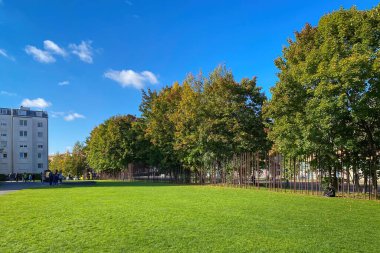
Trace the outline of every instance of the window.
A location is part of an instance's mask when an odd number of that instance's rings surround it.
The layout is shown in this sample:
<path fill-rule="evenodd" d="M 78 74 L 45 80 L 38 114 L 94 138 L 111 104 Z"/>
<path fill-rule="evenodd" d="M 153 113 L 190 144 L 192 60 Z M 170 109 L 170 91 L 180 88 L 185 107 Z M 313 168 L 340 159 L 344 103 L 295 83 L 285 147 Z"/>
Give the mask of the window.
<path fill-rule="evenodd" d="M 3 158 L 7 158 L 7 154 L 5 153 L 3 153 Z"/>
<path fill-rule="evenodd" d="M 19 123 L 20 121 L 20 126 L 27 126 L 27 120 L 20 120 Z"/>
<path fill-rule="evenodd" d="M 1 137 L 6 137 L 7 135 L 7 133 L 3 132 L 0 134 Z"/>
<path fill-rule="evenodd" d="M 7 123 L 6 122 L 2 122 L 1 121 L 0 126 L 7 126 Z"/>
<path fill-rule="evenodd" d="M 40 112 L 36 112 L 36 116 L 38 117 L 42 117 L 42 112 L 38 111 Z"/>
<path fill-rule="evenodd" d="M 8 114 L 8 109 L 1 109 L 0 112 L 0 114 Z"/>
<path fill-rule="evenodd" d="M 42 169 L 43 168 L 43 164 L 42 163 L 38 163 L 38 169 Z"/>
<path fill-rule="evenodd" d="M 0 143 L 0 147 L 4 148 L 7 147 L 7 141 L 1 141 Z"/>
<path fill-rule="evenodd" d="M 43 149 L 43 145 L 42 144 L 38 144 L 37 148 L 38 146 L 38 149 Z"/>
<path fill-rule="evenodd" d="M 41 137 L 39 138 L 43 137 L 43 133 L 42 132 L 38 132 L 38 137 Z"/>
<path fill-rule="evenodd" d="M 20 131 L 20 137 L 26 137 L 27 135 L 27 131 Z"/>
<path fill-rule="evenodd" d="M 27 112 L 24 110 L 19 110 L 18 113 L 19 116 L 26 116 Z"/>
<path fill-rule="evenodd" d="M 27 148 L 27 144 L 20 144 L 20 146 L 19 144 L 20 148 Z"/>
<path fill-rule="evenodd" d="M 41 159 L 42 157 L 42 153 L 38 153 L 38 158 Z"/>
<path fill-rule="evenodd" d="M 20 152 L 20 158 L 23 159 L 27 159 L 28 155 L 28 153 L 24 152 Z"/>
<path fill-rule="evenodd" d="M 37 125 L 37 127 L 43 127 L 43 123 L 42 122 L 38 122 Z"/>

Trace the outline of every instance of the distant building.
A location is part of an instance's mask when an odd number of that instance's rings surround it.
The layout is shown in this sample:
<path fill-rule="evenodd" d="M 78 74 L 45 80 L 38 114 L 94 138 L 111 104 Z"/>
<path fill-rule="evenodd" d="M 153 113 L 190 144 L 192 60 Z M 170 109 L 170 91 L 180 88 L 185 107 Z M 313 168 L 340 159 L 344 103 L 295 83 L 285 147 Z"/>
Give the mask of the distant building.
<path fill-rule="evenodd" d="M 47 169 L 48 169 L 48 114 L 44 111 L 33 111 L 26 107 L 22 107 L 18 109 L 0 108 L 0 174 L 21 173 L 39 173 Z"/>

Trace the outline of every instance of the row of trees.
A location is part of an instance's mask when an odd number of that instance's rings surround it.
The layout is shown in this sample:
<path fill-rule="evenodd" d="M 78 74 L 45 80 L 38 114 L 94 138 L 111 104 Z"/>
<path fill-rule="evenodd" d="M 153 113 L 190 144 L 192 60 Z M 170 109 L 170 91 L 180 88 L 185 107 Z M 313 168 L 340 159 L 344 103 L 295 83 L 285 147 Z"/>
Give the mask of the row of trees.
<path fill-rule="evenodd" d="M 262 106 L 266 98 L 260 88 L 256 86 L 256 79 L 244 79 L 239 83 L 234 80 L 232 72 L 220 65 L 207 77 L 200 74 L 196 77 L 190 74 L 182 84 L 176 83 L 157 92 L 149 90 L 144 92 L 140 109 L 142 114 L 140 119 L 130 115 L 113 117 L 96 127 L 91 133 L 87 141 L 86 151 L 88 164 L 97 171 L 105 171 L 112 172 L 127 168 L 131 164 L 139 163 L 157 167 L 163 172 L 168 172 L 180 166 L 189 171 L 197 171 L 201 167 L 220 162 L 238 152 L 265 150 L 270 147 L 266 137 L 262 116 Z"/>
<path fill-rule="evenodd" d="M 159 91 L 143 91 L 140 119 L 130 115 L 112 117 L 94 129 L 87 140 L 83 151 L 86 156 L 88 166 L 98 171 L 116 172 L 126 168 L 132 164 L 143 164 L 159 168 L 163 173 L 178 167 L 197 173 L 202 168 L 210 166 L 219 167 L 223 161 L 230 159 L 233 155 L 246 152 L 257 152 L 266 153 L 270 150 L 278 152 L 291 159 L 306 157 L 313 167 L 327 173 L 334 183 L 337 184 L 337 172 L 346 169 L 348 173 L 353 170 L 355 183 L 359 185 L 359 179 L 361 175 L 366 180 L 371 177 L 373 185 L 377 187 L 376 170 L 378 168 L 380 136 L 380 5 L 372 10 L 360 11 L 355 8 L 347 10 L 342 9 L 324 16 L 316 27 L 307 24 L 283 50 L 283 55 L 274 62 L 279 70 L 278 76 L 279 80 L 271 90 L 272 96 L 269 102 L 256 84 L 256 78 L 235 81 L 232 72 L 223 66 L 218 66 L 208 77 L 201 74 L 194 76 L 189 74 L 183 83 L 176 83 Z M 67 155 L 62 155 L 63 160 L 67 159 Z"/>

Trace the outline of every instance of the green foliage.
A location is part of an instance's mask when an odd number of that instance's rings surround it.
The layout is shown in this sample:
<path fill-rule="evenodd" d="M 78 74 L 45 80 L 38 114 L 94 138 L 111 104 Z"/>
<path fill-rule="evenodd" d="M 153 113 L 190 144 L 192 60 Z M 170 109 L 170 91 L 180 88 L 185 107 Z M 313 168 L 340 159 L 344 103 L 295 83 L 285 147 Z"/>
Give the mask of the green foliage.
<path fill-rule="evenodd" d="M 279 81 L 272 89 L 272 99 L 265 107 L 265 116 L 271 120 L 269 137 L 274 143 L 277 150 L 293 157 L 304 154 L 311 155 L 319 160 L 325 168 L 336 168 L 339 161 L 342 157 L 337 155 L 338 151 L 344 154 L 346 160 L 353 161 L 370 156 L 375 157 L 380 143 L 380 82 L 379 77 L 380 19 L 379 6 L 369 11 L 360 11 L 355 8 L 347 10 L 343 9 L 323 16 L 315 28 L 307 24 L 302 31 L 295 34 L 295 40 L 290 40 L 288 47 L 284 48 L 282 56 L 275 63 L 279 70 Z"/>
<path fill-rule="evenodd" d="M 87 159 L 89 166 L 97 171 L 118 171 L 125 168 L 136 159 L 136 154 L 135 150 L 136 138 L 132 125 L 138 119 L 130 114 L 126 116 L 116 116 L 112 117 L 93 129 L 89 137 L 86 142 L 87 145 L 86 150 Z"/>
<path fill-rule="evenodd" d="M 84 151 L 85 149 L 85 145 L 79 142 L 75 142 L 72 153 L 67 152 L 62 154 L 58 153 L 51 158 L 49 162 L 49 169 L 52 171 L 61 171 L 65 175 L 78 176 L 82 175 L 86 168 L 88 168 L 86 156 Z"/>
<path fill-rule="evenodd" d="M 142 114 L 142 121 L 145 125 L 146 136 L 159 151 L 161 160 L 159 164 L 161 168 L 170 168 L 181 164 L 188 168 L 195 170 L 198 166 L 209 165 L 215 162 L 219 162 L 235 153 L 247 151 L 268 150 L 270 146 L 266 139 L 262 117 L 261 109 L 266 97 L 256 85 L 256 79 L 243 79 L 240 84 L 234 80 L 232 72 L 220 65 L 207 78 L 200 74 L 196 77 L 189 75 L 182 85 L 176 83 L 171 87 L 167 87 L 157 93 L 149 91 L 143 94 L 143 101 L 140 107 Z"/>

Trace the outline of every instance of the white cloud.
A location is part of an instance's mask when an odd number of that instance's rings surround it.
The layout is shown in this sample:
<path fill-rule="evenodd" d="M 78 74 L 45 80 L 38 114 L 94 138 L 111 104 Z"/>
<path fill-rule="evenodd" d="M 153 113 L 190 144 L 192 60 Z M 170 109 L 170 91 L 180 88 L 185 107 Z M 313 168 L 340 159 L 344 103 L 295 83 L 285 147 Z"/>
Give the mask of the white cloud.
<path fill-rule="evenodd" d="M 122 87 L 126 87 L 131 86 L 138 89 L 142 89 L 148 83 L 152 84 L 156 84 L 158 83 L 158 79 L 157 78 L 152 72 L 148 71 L 144 71 L 140 73 L 138 73 L 132 70 L 122 70 L 120 71 L 110 70 L 104 73 L 105 77 L 115 81 L 119 83 Z"/>
<path fill-rule="evenodd" d="M 60 55 L 63 57 L 65 57 L 67 55 L 66 51 L 62 48 L 60 48 L 57 44 L 50 40 L 46 40 L 42 43 L 44 43 L 44 49 L 48 51 L 55 54 Z"/>
<path fill-rule="evenodd" d="M 72 121 L 76 119 L 83 119 L 86 117 L 83 115 L 78 113 L 68 112 L 62 112 L 50 111 L 49 114 L 50 114 L 52 118 L 62 118 L 66 121 Z"/>
<path fill-rule="evenodd" d="M 48 107 L 52 105 L 51 103 L 46 101 L 42 98 L 39 98 L 31 100 L 29 99 L 24 99 L 21 104 L 23 106 L 27 107 L 31 107 L 43 109 Z"/>
<path fill-rule="evenodd" d="M 70 44 L 69 46 L 72 50 L 71 52 L 76 55 L 84 62 L 88 63 L 92 63 L 93 61 L 92 54 L 93 56 L 93 50 L 91 46 L 91 41 L 83 41 L 78 45 L 74 44 Z"/>
<path fill-rule="evenodd" d="M 43 63 L 52 63 L 56 61 L 55 59 L 49 52 L 41 50 L 33 46 L 29 45 L 28 44 L 25 48 L 25 52 L 29 55 L 32 55 L 35 60 L 40 62 Z"/>
<path fill-rule="evenodd" d="M 1 96 L 2 95 L 9 96 L 17 96 L 17 94 L 15 93 L 13 93 L 5 91 L 1 90 L 3 91 L 0 91 Z"/>
<path fill-rule="evenodd" d="M 60 112 L 50 111 L 49 113 L 53 118 L 57 118 L 62 117 L 66 114 L 64 112 Z"/>
<path fill-rule="evenodd" d="M 13 61 L 15 61 L 15 58 L 9 55 L 8 54 L 5 49 L 1 49 L 0 47 L 0 56 L 2 56 Z"/>
<path fill-rule="evenodd" d="M 67 121 L 72 121 L 76 119 L 83 118 L 81 119 L 85 118 L 85 116 L 77 113 L 69 113 L 68 115 L 64 116 L 64 120 Z"/>
<path fill-rule="evenodd" d="M 70 84 L 70 82 L 66 80 L 64 81 L 62 81 L 57 84 L 60 86 L 65 86 Z"/>

